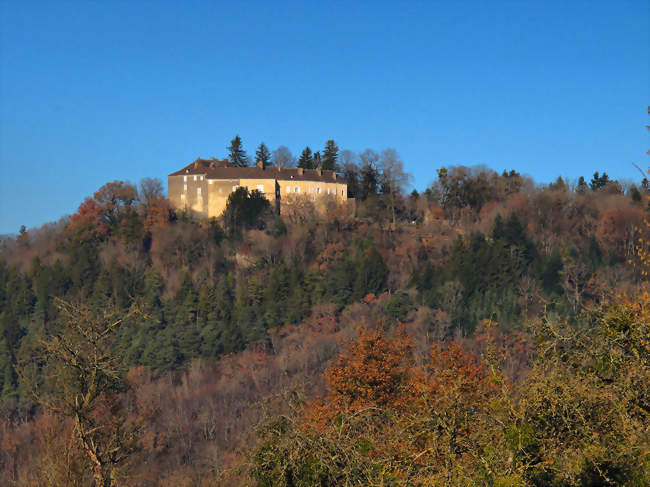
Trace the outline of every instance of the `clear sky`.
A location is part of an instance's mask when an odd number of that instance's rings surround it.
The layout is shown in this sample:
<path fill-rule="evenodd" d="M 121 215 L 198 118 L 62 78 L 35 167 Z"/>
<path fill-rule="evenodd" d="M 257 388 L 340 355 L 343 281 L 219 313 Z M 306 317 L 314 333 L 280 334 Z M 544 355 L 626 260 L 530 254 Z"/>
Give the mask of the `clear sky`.
<path fill-rule="evenodd" d="M 0 11 L 0 233 L 15 233 L 21 224 L 32 227 L 74 212 L 81 201 L 107 181 L 162 178 L 200 156 L 222 158 L 233 135 L 240 134 L 250 155 L 262 140 L 272 149 L 285 144 L 297 155 L 307 144 L 316 150 L 332 137 L 343 150 L 396 147 L 414 178 L 414 186 L 422 190 L 434 180 L 436 168 L 456 164 L 484 164 L 499 171 L 514 168 L 544 183 L 561 176 L 572 178 L 605 170 L 615 178 L 640 179 L 632 163 L 647 167 L 649 104 L 650 5 L 649 1 L 379 2 L 64 1 L 1 0 Z"/>

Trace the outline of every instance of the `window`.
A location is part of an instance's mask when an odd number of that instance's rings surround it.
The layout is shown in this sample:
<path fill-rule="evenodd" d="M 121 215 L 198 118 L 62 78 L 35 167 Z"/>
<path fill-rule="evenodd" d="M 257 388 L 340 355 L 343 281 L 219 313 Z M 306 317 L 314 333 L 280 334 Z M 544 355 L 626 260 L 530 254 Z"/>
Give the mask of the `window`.
<path fill-rule="evenodd" d="M 185 198 L 185 194 L 182 193 L 181 195 L 181 199 L 184 199 Z"/>
<path fill-rule="evenodd" d="M 197 180 L 197 176 L 195 174 L 193 178 L 194 180 L 195 182 Z"/>
<path fill-rule="evenodd" d="M 313 187 L 309 187 L 309 192 L 312 193 L 314 192 L 314 188 Z"/>
<path fill-rule="evenodd" d="M 204 176 L 201 175 L 199 178 L 202 182 L 203 180 Z"/>
<path fill-rule="evenodd" d="M 184 191 L 187 191 L 187 184 L 184 184 Z"/>
<path fill-rule="evenodd" d="M 238 185 L 234 185 L 233 184 L 232 189 L 233 192 L 237 190 L 239 186 Z"/>
<path fill-rule="evenodd" d="M 316 196 L 312 195 L 312 201 L 315 201 L 315 197 Z"/>
<path fill-rule="evenodd" d="M 259 183 L 256 187 L 256 188 L 259 192 L 264 193 L 264 185 L 260 184 Z"/>
<path fill-rule="evenodd" d="M 345 190 L 341 190 L 341 195 L 344 196 L 345 196 Z"/>
<path fill-rule="evenodd" d="M 291 192 L 291 190 L 290 186 L 286 186 L 286 192 L 289 193 Z"/>
<path fill-rule="evenodd" d="M 187 180 L 187 176 L 186 175 L 182 177 L 185 179 L 183 179 L 185 183 Z"/>
<path fill-rule="evenodd" d="M 297 186 L 295 187 L 294 188 L 294 193 L 298 193 L 300 192 L 300 188 Z"/>
<path fill-rule="evenodd" d="M 316 190 L 317 194 L 320 194 L 321 192 L 321 187 L 317 187 Z"/>
<path fill-rule="evenodd" d="M 213 180 L 208 180 L 208 182 L 211 186 L 213 184 Z"/>
<path fill-rule="evenodd" d="M 197 188 L 197 196 L 201 196 L 201 188 L 199 188 L 201 187 Z"/>
<path fill-rule="evenodd" d="M 328 196 L 330 193 L 330 189 L 328 186 L 327 191 Z"/>

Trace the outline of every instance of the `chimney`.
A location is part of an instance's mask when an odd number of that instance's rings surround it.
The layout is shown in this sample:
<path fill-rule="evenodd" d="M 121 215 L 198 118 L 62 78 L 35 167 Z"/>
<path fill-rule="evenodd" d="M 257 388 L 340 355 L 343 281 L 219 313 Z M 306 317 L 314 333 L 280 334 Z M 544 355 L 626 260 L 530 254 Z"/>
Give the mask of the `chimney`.
<path fill-rule="evenodd" d="M 298 175 L 301 176 L 303 175 L 303 169 L 304 168 L 300 167 L 298 169 Z"/>
<path fill-rule="evenodd" d="M 263 162 L 262 160 L 259 160 L 256 165 L 257 167 L 258 168 L 263 170 L 264 169 Z"/>
<path fill-rule="evenodd" d="M 318 176 L 322 176 L 322 169 L 319 167 L 318 166 L 317 171 Z"/>

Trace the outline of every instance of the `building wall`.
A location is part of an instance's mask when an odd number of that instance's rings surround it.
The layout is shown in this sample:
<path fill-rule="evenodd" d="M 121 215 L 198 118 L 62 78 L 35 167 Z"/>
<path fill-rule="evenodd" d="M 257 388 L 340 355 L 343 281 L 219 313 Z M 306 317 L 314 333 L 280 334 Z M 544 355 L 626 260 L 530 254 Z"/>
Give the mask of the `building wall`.
<path fill-rule="evenodd" d="M 168 177 L 168 197 L 174 208 L 191 210 L 197 217 L 204 218 L 218 217 L 224 212 L 229 195 L 240 186 L 247 187 L 249 191 L 260 190 L 278 212 L 285 214 L 289 207 L 304 207 L 312 205 L 314 209 L 320 212 L 324 212 L 329 204 L 334 202 L 341 203 L 347 201 L 347 183 L 340 181 L 330 181 L 278 180 L 270 178 L 262 179 L 237 179 L 209 180 L 203 175 L 181 175 Z"/>
<path fill-rule="evenodd" d="M 169 176 L 168 181 L 168 197 L 173 206 L 178 209 L 187 209 L 200 216 L 208 216 L 208 184 L 205 175 L 182 175 L 180 176 Z"/>

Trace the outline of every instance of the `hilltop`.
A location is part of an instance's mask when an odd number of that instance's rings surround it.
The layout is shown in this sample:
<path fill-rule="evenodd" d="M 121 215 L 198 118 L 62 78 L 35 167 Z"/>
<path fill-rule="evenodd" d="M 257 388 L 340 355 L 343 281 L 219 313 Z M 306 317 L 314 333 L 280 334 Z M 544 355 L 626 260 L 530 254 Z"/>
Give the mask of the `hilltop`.
<path fill-rule="evenodd" d="M 501 347 L 498 362 L 501 379 L 517 385 L 537 372 L 534 324 L 560 321 L 574 330 L 588 325 L 587 311 L 606 310 L 616 296 L 634 297 L 647 286 L 638 251 L 639 237 L 647 240 L 648 182 L 626 187 L 600 173 L 571 185 L 560 178 L 550 185 L 538 185 L 513 170 L 500 173 L 484 168 L 451 167 L 438 169 L 436 182 L 421 194 L 404 192 L 406 174 L 383 172 L 370 164 L 344 167 L 349 196 L 357 201 L 355 213 L 334 208 L 322 215 L 306 208 L 281 216 L 262 198 L 243 188 L 232 193 L 222 218 L 198 219 L 189 211 L 175 210 L 163 194 L 161 182 L 147 178 L 137 187 L 117 180 L 103 186 L 67 219 L 2 240 L 0 251 L 0 384 L 3 426 L 0 484 L 38 485 L 71 471 L 88 483 L 87 457 L 75 441 L 71 422 L 57 422 L 33 397 L 20 364 L 30 363 L 40 344 L 65 331 L 67 316 L 59 298 L 100 316 L 108 310 L 126 318 L 111 337 L 110 352 L 119 359 L 124 388 L 120 413 L 139 420 L 138 446 L 122 468 L 139 485 L 210 485 L 230 474 L 227 483 L 244 482 L 247 472 L 229 470 L 250 457 L 250 448 L 259 442 L 257 470 L 247 471 L 259 480 L 270 475 L 279 456 L 297 452 L 271 452 L 268 445 L 284 434 L 272 428 L 254 437 L 261 420 L 298 410 L 296 397 L 310 405 L 316 430 L 329 434 L 330 417 L 309 401 L 328 397 L 328 408 L 387 405 L 376 396 L 349 403 L 339 379 L 358 372 L 346 370 L 339 353 L 352 364 L 368 344 L 386 344 L 385 353 L 407 359 L 407 368 L 428 367 L 431 346 L 478 366 L 470 381 L 486 381 L 489 373 L 480 368 L 493 343 Z M 424 381 L 431 386 L 431 375 L 402 373 L 397 382 Z M 594 472 L 575 465 L 565 467 L 577 478 Z M 375 438 L 361 450 L 378 452 L 382 449 Z M 400 388 L 391 401 L 411 397 Z M 46 375 L 37 380 L 47 391 Z M 313 451 L 301 460 L 308 465 Z M 140 312 L 130 314 L 135 302 Z M 326 475 L 314 466 L 314 475 Z"/>

